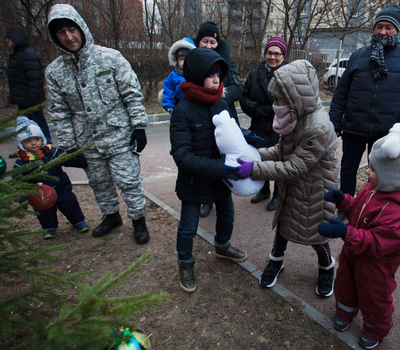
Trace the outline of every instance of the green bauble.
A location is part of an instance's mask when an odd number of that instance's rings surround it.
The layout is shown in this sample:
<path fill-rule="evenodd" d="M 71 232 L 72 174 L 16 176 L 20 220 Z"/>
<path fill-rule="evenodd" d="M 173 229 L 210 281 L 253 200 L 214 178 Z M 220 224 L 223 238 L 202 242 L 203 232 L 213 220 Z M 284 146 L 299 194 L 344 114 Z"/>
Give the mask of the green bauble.
<path fill-rule="evenodd" d="M 151 348 L 150 342 L 147 336 L 143 334 L 140 330 L 136 329 L 133 332 L 128 329 L 122 329 L 119 331 L 124 333 L 123 336 L 124 340 L 116 340 L 116 345 L 111 350 L 150 350 Z"/>
<path fill-rule="evenodd" d="M 1 177 L 5 174 L 7 166 L 5 159 L 1 156 L 0 157 L 0 177 Z"/>

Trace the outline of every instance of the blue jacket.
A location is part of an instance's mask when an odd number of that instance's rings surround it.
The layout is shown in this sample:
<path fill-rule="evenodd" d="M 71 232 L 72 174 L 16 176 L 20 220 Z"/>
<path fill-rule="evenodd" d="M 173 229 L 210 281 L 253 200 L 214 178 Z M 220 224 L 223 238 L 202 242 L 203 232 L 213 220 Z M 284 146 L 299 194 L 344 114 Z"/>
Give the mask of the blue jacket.
<path fill-rule="evenodd" d="M 396 122 L 400 122 L 400 47 L 397 46 L 386 49 L 384 54 L 386 66 L 389 72 L 388 76 L 375 82 L 372 73 L 372 66 L 369 60 L 371 46 L 367 46 L 356 51 L 351 56 L 346 69 L 339 82 L 331 103 L 329 115 L 336 131 L 340 131 L 367 137 L 385 136 L 389 130 Z"/>
<path fill-rule="evenodd" d="M 162 107 L 167 110 L 167 108 L 174 108 L 179 101 L 184 97 L 180 89 L 180 83 L 185 81 L 183 75 L 179 75 L 174 69 L 167 77 L 164 82 L 164 89 L 163 94 Z"/>

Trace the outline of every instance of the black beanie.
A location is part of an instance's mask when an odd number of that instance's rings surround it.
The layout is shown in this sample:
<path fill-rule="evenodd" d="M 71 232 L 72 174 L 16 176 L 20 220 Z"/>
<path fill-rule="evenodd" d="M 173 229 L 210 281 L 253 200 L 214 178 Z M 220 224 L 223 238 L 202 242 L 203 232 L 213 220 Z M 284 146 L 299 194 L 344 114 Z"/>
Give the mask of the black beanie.
<path fill-rule="evenodd" d="M 57 31 L 65 27 L 74 27 L 80 29 L 80 27 L 73 21 L 69 19 L 65 18 L 58 18 L 60 19 L 55 19 L 51 21 L 49 25 L 52 32 L 56 35 Z"/>
<path fill-rule="evenodd" d="M 374 30 L 376 25 L 376 24 L 381 21 L 385 21 L 389 22 L 395 26 L 398 32 L 400 32 L 400 7 L 395 4 L 390 4 L 377 14 L 377 15 L 374 22 Z"/>
<path fill-rule="evenodd" d="M 201 39 L 207 36 L 215 38 L 219 45 L 220 41 L 220 35 L 219 30 L 217 25 L 214 21 L 208 20 L 206 21 L 200 25 L 198 32 L 197 38 L 196 40 L 198 44 L 201 40 Z"/>
<path fill-rule="evenodd" d="M 175 57 L 177 61 L 180 57 L 185 57 L 189 52 L 191 50 L 184 48 L 182 48 L 180 49 L 175 52 Z"/>

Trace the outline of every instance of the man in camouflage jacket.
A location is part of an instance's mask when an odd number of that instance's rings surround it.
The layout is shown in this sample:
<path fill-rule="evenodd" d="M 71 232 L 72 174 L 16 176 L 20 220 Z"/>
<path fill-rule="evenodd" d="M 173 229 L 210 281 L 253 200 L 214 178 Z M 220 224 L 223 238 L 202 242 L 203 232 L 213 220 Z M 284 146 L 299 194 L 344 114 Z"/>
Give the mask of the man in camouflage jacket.
<path fill-rule="evenodd" d="M 138 152 L 142 151 L 147 143 L 145 131 L 147 120 L 145 109 L 141 103 L 143 98 L 138 80 L 129 63 L 118 51 L 94 44 L 92 35 L 84 20 L 71 5 L 57 4 L 52 7 L 48 17 L 48 28 L 51 39 L 62 54 L 46 68 L 46 79 L 50 106 L 49 111 L 57 131 L 58 145 L 69 152 L 93 144 L 84 154 L 89 166 L 85 170 L 99 206 L 104 216 L 104 220 L 93 232 L 93 236 L 98 237 L 109 234 L 113 228 L 123 224 L 119 211 L 118 196 L 115 185 L 121 190 L 121 194 L 128 207 L 127 213 L 133 224 L 136 244 L 146 244 L 150 239 L 145 220 L 146 203 L 141 182 Z"/>

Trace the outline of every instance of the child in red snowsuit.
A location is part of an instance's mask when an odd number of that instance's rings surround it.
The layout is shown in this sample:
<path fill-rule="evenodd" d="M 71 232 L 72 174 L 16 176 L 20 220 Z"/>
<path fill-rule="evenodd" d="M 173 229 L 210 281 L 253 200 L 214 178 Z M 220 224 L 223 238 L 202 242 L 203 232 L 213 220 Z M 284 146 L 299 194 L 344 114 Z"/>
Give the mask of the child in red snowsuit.
<path fill-rule="evenodd" d="M 358 193 L 356 198 L 335 189 L 328 192 L 325 196 L 325 200 L 336 203 L 339 210 L 343 212 L 348 219 L 348 225 L 336 219 L 329 219 L 329 223 L 321 223 L 317 229 L 322 236 L 334 238 L 341 237 L 344 241 L 334 286 L 334 291 L 337 315 L 334 323 L 334 328 L 344 332 L 360 309 L 364 319 L 363 334 L 359 339 L 359 344 L 362 348 L 369 349 L 375 348 L 389 332 L 393 324 L 392 315 L 394 308 L 392 294 L 396 287 L 395 275 L 400 263 L 400 123 L 396 123 L 390 130 L 388 135 L 375 142 L 369 156 L 370 167 L 367 171 L 369 181 L 362 191 Z"/>

